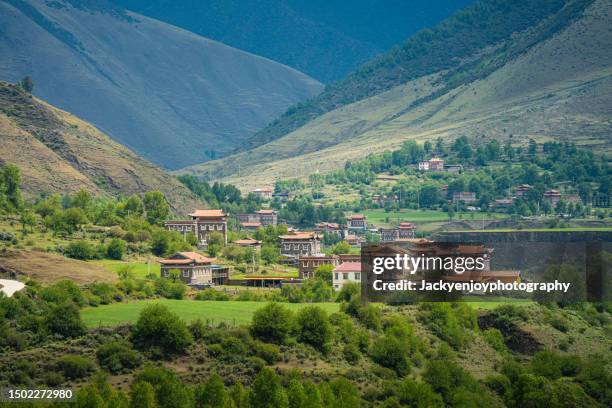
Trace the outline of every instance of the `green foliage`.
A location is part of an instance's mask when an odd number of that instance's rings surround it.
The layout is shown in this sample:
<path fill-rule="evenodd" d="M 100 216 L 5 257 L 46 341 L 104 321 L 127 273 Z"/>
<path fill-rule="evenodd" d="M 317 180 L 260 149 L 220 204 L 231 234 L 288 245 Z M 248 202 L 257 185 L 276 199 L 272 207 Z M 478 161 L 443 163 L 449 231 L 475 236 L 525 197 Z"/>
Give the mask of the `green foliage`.
<path fill-rule="evenodd" d="M 97 254 L 96 250 L 89 242 L 80 240 L 71 242 L 65 249 L 64 254 L 69 257 L 74 259 L 85 260 L 95 259 Z"/>
<path fill-rule="evenodd" d="M 121 239 L 117 238 L 113 238 L 110 242 L 107 247 L 107 257 L 110 259 L 119 260 L 123 259 L 126 251 L 127 245 L 125 241 Z"/>
<path fill-rule="evenodd" d="M 279 377 L 271 370 L 265 367 L 257 376 L 253 382 L 249 401 L 252 408 L 286 408 L 290 405 L 285 391 L 281 385 Z"/>
<path fill-rule="evenodd" d="M 152 225 L 159 224 L 163 223 L 167 218 L 169 214 L 170 210 L 169 206 L 162 192 L 156 191 L 150 191 L 145 193 L 143 203 L 147 221 Z"/>
<path fill-rule="evenodd" d="M 184 322 L 175 314 L 169 311 L 167 307 L 158 304 L 154 304 L 146 307 L 141 313 L 133 329 L 132 338 L 136 347 L 142 350 L 149 351 L 160 351 L 168 354 L 181 353 L 192 343 L 192 337 Z"/>
<path fill-rule="evenodd" d="M 332 336 L 332 332 L 328 316 L 326 312 L 317 306 L 310 306 L 302 308 L 297 314 L 296 319 L 296 328 L 298 341 L 308 344 L 320 351 L 326 353 L 329 349 Z"/>
<path fill-rule="evenodd" d="M 156 404 L 160 408 L 191 408 L 193 404 L 192 396 L 187 388 L 177 377 L 173 372 L 165 368 L 159 367 L 148 366 L 136 375 L 132 384 L 132 395 L 135 395 L 135 388 L 138 383 L 148 383 L 154 391 Z M 144 390 L 144 387 L 138 387 Z"/>
<path fill-rule="evenodd" d="M 60 357 L 56 360 L 55 365 L 56 369 L 63 374 L 64 377 L 73 380 L 86 377 L 88 375 L 93 371 L 95 367 L 92 361 L 84 357 L 73 355 L 68 355 Z"/>
<path fill-rule="evenodd" d="M 230 398 L 221 377 L 214 373 L 206 382 L 205 384 L 197 386 L 194 392 L 195 406 L 197 408 L 228 408 L 232 406 Z"/>
<path fill-rule="evenodd" d="M 420 307 L 421 311 L 420 318 L 436 335 L 447 342 L 456 349 L 461 348 L 470 337 L 469 331 L 474 331 L 478 329 L 476 312 L 464 303 L 453 303 L 453 304 L 437 302 L 431 303 L 423 303 Z"/>
<path fill-rule="evenodd" d="M 505 344 L 503 335 L 497 328 L 493 328 L 482 331 L 482 335 L 487 343 L 495 350 L 503 354 L 507 352 L 507 348 Z"/>
<path fill-rule="evenodd" d="M 138 352 L 132 349 L 128 342 L 121 341 L 111 341 L 100 346 L 97 351 L 96 354 L 99 364 L 110 372 L 114 374 L 120 373 L 126 370 L 131 370 L 138 367 L 141 363 L 141 357 Z"/>
<path fill-rule="evenodd" d="M 86 329 L 84 324 L 81 319 L 78 307 L 73 303 L 68 301 L 54 306 L 50 309 L 45 317 L 45 323 L 46 327 L 49 332 L 66 338 L 77 337 L 83 335 Z"/>
<path fill-rule="evenodd" d="M 283 306 L 277 303 L 269 303 L 269 304 L 257 310 L 253 317 L 250 329 L 252 335 L 257 338 L 267 342 L 282 344 L 285 342 L 293 326 L 293 316 L 291 312 Z"/>

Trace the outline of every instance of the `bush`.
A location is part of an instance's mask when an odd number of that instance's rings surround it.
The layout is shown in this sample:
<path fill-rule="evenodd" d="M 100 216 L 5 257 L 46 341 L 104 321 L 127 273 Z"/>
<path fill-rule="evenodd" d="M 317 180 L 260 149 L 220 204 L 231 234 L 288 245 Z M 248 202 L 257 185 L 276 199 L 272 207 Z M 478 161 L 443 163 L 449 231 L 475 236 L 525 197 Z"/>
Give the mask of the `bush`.
<path fill-rule="evenodd" d="M 95 368 L 93 362 L 86 358 L 80 356 L 68 355 L 57 359 L 55 364 L 57 371 L 61 373 L 66 378 L 72 380 L 83 378 L 89 375 Z"/>
<path fill-rule="evenodd" d="M 343 355 L 344 357 L 347 361 L 348 362 L 352 364 L 356 364 L 359 360 L 361 356 L 361 353 L 359 347 L 354 343 L 346 343 L 343 348 Z"/>
<path fill-rule="evenodd" d="M 270 344 L 257 341 L 254 345 L 254 350 L 256 356 L 262 359 L 268 364 L 273 364 L 279 361 L 281 357 L 281 355 L 279 347 L 273 344 Z"/>
<path fill-rule="evenodd" d="M 485 340 L 492 348 L 501 353 L 507 353 L 507 348 L 504 342 L 504 338 L 501 332 L 498 329 L 492 328 L 486 330 L 482 332 L 482 334 Z"/>
<path fill-rule="evenodd" d="M 45 324 L 49 332 L 68 338 L 81 336 L 87 329 L 81 319 L 80 312 L 77 306 L 71 302 L 66 302 L 50 309 L 45 318 Z"/>
<path fill-rule="evenodd" d="M 110 242 L 107 247 L 107 258 L 115 260 L 120 260 L 124 257 L 126 250 L 127 245 L 125 241 L 119 238 L 113 238 Z"/>
<path fill-rule="evenodd" d="M 96 255 L 96 251 L 94 247 L 89 243 L 85 241 L 76 241 L 70 243 L 67 247 L 64 252 L 66 256 L 75 259 L 83 260 L 87 260 L 94 259 Z"/>
<path fill-rule="evenodd" d="M 101 345 L 96 354 L 99 364 L 115 375 L 125 370 L 130 370 L 139 366 L 141 362 L 141 358 L 138 352 L 132 349 L 128 343 L 120 341 L 114 341 Z"/>
<path fill-rule="evenodd" d="M 133 329 L 133 340 L 136 347 L 142 350 L 151 350 L 158 349 L 163 352 L 168 353 L 182 353 L 192 342 L 192 336 L 184 322 L 175 314 L 170 311 L 165 305 L 155 304 L 146 307 L 141 313 Z"/>
<path fill-rule="evenodd" d="M 283 306 L 277 303 L 271 303 L 257 310 L 254 314 L 250 329 L 251 333 L 254 337 L 266 342 L 281 344 L 285 342 L 292 328 L 293 320 L 293 316 L 291 312 Z"/>
<path fill-rule="evenodd" d="M 299 341 L 310 345 L 322 352 L 327 352 L 331 341 L 332 333 L 331 327 L 327 313 L 319 307 L 315 306 L 308 306 L 303 308 L 298 312 L 296 320 L 297 332 L 297 336 Z"/>

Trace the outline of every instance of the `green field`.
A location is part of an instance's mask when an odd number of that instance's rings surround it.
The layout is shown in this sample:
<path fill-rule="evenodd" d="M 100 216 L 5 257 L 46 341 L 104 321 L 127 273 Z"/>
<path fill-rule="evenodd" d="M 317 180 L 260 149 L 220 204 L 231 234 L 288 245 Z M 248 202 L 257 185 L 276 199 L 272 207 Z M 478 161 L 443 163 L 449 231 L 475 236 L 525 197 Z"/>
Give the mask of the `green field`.
<path fill-rule="evenodd" d="M 110 326 L 135 322 L 141 312 L 146 306 L 157 303 L 165 305 L 173 312 L 177 314 L 186 321 L 191 321 L 196 319 L 209 320 L 216 324 L 222 321 L 237 325 L 249 323 L 255 311 L 264 306 L 267 302 L 215 301 L 177 300 L 163 299 L 156 299 L 123 303 L 117 303 L 103 306 L 86 308 L 82 310 L 82 317 L 87 327 Z M 330 313 L 339 311 L 339 303 L 315 303 Z M 283 303 L 284 306 L 294 311 L 310 304 Z"/>
<path fill-rule="evenodd" d="M 455 232 L 487 233 L 522 232 L 601 232 L 612 231 L 612 227 L 569 227 L 565 228 L 535 228 L 513 229 L 500 229 L 478 230 L 452 231 Z"/>
<path fill-rule="evenodd" d="M 114 260 L 97 260 L 95 261 L 90 261 L 90 262 L 103 267 L 111 271 L 116 273 L 120 271 L 127 266 L 129 268 L 136 278 L 140 278 L 144 279 L 148 275 L 149 271 L 157 276 L 161 275 L 160 274 L 160 264 L 152 260 L 149 264 L 142 262 L 130 262 Z"/>
<path fill-rule="evenodd" d="M 367 222 L 377 225 L 387 225 L 399 222 L 429 223 L 438 222 L 450 222 L 447 212 L 428 210 L 405 210 L 393 212 L 385 212 L 384 209 L 375 209 L 373 210 L 367 210 L 362 213 L 367 217 Z M 480 212 L 460 212 L 455 214 L 453 220 L 485 220 L 506 218 L 507 214 L 502 214 L 496 213 L 488 215 Z"/>

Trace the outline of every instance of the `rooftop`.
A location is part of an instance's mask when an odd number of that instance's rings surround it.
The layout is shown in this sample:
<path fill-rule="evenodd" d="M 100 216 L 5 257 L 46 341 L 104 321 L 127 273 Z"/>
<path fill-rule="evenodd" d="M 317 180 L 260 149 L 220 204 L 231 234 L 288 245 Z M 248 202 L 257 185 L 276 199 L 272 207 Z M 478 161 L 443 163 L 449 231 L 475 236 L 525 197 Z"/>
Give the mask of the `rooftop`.
<path fill-rule="evenodd" d="M 206 209 L 204 210 L 196 210 L 192 213 L 188 215 L 195 217 L 223 217 L 227 215 L 220 209 Z"/>
<path fill-rule="evenodd" d="M 334 272 L 361 272 L 361 262 L 345 262 L 334 268 Z"/>
<path fill-rule="evenodd" d="M 212 263 L 213 259 L 205 257 L 195 252 L 177 252 L 169 257 L 164 259 L 157 261 L 162 264 L 188 264 L 193 262 L 203 264 Z"/>

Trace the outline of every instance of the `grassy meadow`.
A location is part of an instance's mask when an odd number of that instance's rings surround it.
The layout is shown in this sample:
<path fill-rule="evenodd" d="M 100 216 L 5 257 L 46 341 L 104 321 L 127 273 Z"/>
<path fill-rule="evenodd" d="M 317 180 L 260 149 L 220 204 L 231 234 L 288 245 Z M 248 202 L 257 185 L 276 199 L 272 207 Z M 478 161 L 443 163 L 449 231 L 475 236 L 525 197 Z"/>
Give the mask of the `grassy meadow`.
<path fill-rule="evenodd" d="M 199 318 L 205 321 L 209 320 L 215 324 L 222 322 L 239 325 L 249 323 L 255 311 L 264 306 L 267 302 L 233 301 L 206 301 L 184 300 L 157 299 L 113 304 L 96 307 L 90 307 L 82 310 L 82 317 L 87 327 L 111 326 L 136 322 L 141 311 L 147 306 L 153 304 L 163 304 L 186 321 L 192 321 Z M 315 304 L 330 313 L 339 311 L 339 303 L 317 303 Z M 288 308 L 295 311 L 310 304 L 304 303 L 298 304 L 294 303 L 282 303 Z"/>

